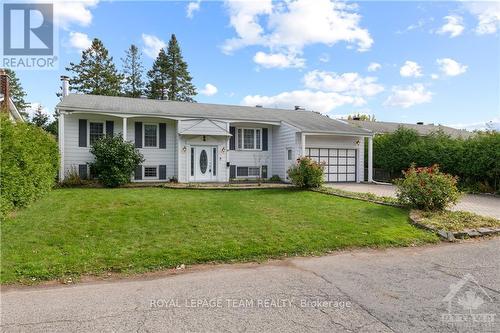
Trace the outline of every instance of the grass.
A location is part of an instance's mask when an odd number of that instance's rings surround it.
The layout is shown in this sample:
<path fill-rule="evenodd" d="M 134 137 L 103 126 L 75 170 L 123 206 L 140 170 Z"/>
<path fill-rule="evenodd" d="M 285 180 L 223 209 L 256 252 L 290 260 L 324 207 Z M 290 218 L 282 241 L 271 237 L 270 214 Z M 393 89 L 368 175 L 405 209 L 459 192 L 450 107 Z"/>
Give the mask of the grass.
<path fill-rule="evenodd" d="M 180 264 L 261 260 L 292 255 L 302 255 L 352 247 L 379 247 L 415 245 L 437 241 L 437 237 L 431 233 L 415 228 L 408 223 L 408 212 L 403 209 L 305 191 L 279 189 L 238 191 L 224 190 L 191 190 L 154 188 L 136 189 L 80 189 L 55 189 L 45 198 L 2 222 L 1 283 L 26 283 L 70 277 L 75 278 L 83 274 L 100 275 L 106 272 L 136 273 L 175 267 Z"/>
<path fill-rule="evenodd" d="M 453 211 L 431 212 L 419 211 L 419 214 L 422 218 L 421 223 L 437 230 L 445 230 L 455 232 L 462 231 L 466 229 L 475 229 L 483 227 L 490 228 L 500 228 L 500 220 L 494 218 L 482 216 L 473 213 L 461 211 Z"/>

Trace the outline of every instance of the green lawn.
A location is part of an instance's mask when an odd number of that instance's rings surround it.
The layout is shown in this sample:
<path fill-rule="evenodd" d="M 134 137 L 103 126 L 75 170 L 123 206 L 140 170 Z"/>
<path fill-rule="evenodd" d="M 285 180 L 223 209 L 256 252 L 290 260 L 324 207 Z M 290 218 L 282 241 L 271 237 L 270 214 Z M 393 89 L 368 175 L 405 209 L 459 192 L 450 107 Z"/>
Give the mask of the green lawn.
<path fill-rule="evenodd" d="M 182 264 L 258 260 L 289 255 L 316 253 L 350 247 L 404 246 L 436 241 L 436 236 L 409 225 L 407 210 L 311 192 L 282 189 L 238 191 L 225 190 L 191 190 L 149 188 L 145 189 L 60 189 L 52 191 L 48 196 L 3 222 L 1 238 L 1 283 L 21 283 L 108 272 L 134 273 L 173 267 Z"/>

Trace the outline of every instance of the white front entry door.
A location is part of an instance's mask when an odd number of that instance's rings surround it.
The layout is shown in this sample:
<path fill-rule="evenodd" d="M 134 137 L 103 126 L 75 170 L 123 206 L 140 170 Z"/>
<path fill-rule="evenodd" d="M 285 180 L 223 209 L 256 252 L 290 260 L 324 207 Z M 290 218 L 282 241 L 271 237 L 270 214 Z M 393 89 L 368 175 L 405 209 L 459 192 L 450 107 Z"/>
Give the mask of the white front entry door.
<path fill-rule="evenodd" d="M 216 178 L 214 167 L 216 167 L 214 157 L 214 151 L 217 152 L 216 147 L 206 146 L 194 146 L 193 149 L 194 156 L 191 160 L 192 165 L 192 169 L 194 172 L 194 180 L 202 182 L 211 181 L 215 180 Z"/>

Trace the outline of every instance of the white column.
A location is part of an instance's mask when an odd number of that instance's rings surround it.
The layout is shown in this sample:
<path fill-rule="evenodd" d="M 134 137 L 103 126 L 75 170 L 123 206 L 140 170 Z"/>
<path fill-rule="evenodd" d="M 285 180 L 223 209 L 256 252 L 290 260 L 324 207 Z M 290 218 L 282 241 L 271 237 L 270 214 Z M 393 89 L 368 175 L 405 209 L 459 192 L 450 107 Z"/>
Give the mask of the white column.
<path fill-rule="evenodd" d="M 123 127 L 122 132 L 124 142 L 125 141 L 127 141 L 127 118 L 124 117 L 123 120 Z"/>
<path fill-rule="evenodd" d="M 306 136 L 303 132 L 301 135 L 301 155 L 302 157 L 306 156 L 306 144 L 305 139 L 306 141 Z"/>
<path fill-rule="evenodd" d="M 61 110 L 59 115 L 58 122 L 58 140 L 60 159 L 59 182 L 60 180 L 61 182 L 64 178 L 64 114 Z"/>
<path fill-rule="evenodd" d="M 369 137 L 368 138 L 368 182 L 373 182 L 373 137 L 371 136 Z"/>

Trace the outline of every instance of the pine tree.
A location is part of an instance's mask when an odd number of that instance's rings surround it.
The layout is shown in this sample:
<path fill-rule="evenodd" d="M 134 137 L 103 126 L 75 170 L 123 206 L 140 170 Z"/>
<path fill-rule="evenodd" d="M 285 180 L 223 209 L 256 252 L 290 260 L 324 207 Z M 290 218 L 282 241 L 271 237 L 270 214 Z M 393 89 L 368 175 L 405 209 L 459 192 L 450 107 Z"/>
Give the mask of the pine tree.
<path fill-rule="evenodd" d="M 130 97 L 140 97 L 144 90 L 144 83 L 142 78 L 144 69 L 141 60 L 141 55 L 137 46 L 132 44 L 126 52 L 125 58 L 122 58 L 123 66 L 124 85 L 123 90 L 123 95 Z"/>
<path fill-rule="evenodd" d="M 87 94 L 115 96 L 119 95 L 121 91 L 121 85 L 122 75 L 118 73 L 113 62 L 113 58 L 110 56 L 108 51 L 100 40 L 95 38 L 90 47 L 82 52 L 81 60 L 79 64 L 70 63 L 66 70 L 73 72 L 74 76 L 70 80 L 70 87 L 75 91 Z"/>
<path fill-rule="evenodd" d="M 39 105 L 35 111 L 31 120 L 31 123 L 37 126 L 45 129 L 48 124 L 49 117 L 48 116 L 48 115 L 43 112 L 43 108 L 42 105 Z"/>
<path fill-rule="evenodd" d="M 6 68 L 5 71 L 9 78 L 9 89 L 10 97 L 17 109 L 25 119 L 29 115 L 25 110 L 31 105 L 26 102 L 25 98 L 27 94 L 24 90 L 19 79 L 14 71 Z"/>
<path fill-rule="evenodd" d="M 167 93 L 166 95 L 168 78 L 167 69 L 167 57 L 164 49 L 161 49 L 158 55 L 153 64 L 152 69 L 148 71 L 147 75 L 149 79 L 147 94 L 148 98 L 154 99 L 158 99 L 162 100 L 167 99 Z"/>
<path fill-rule="evenodd" d="M 196 96 L 196 89 L 192 83 L 191 84 L 192 78 L 188 70 L 188 65 L 183 59 L 180 47 L 177 41 L 175 34 L 172 34 L 167 50 L 167 72 L 168 78 L 166 86 L 168 98 L 169 100 L 180 101 L 195 102 L 192 96 Z"/>

